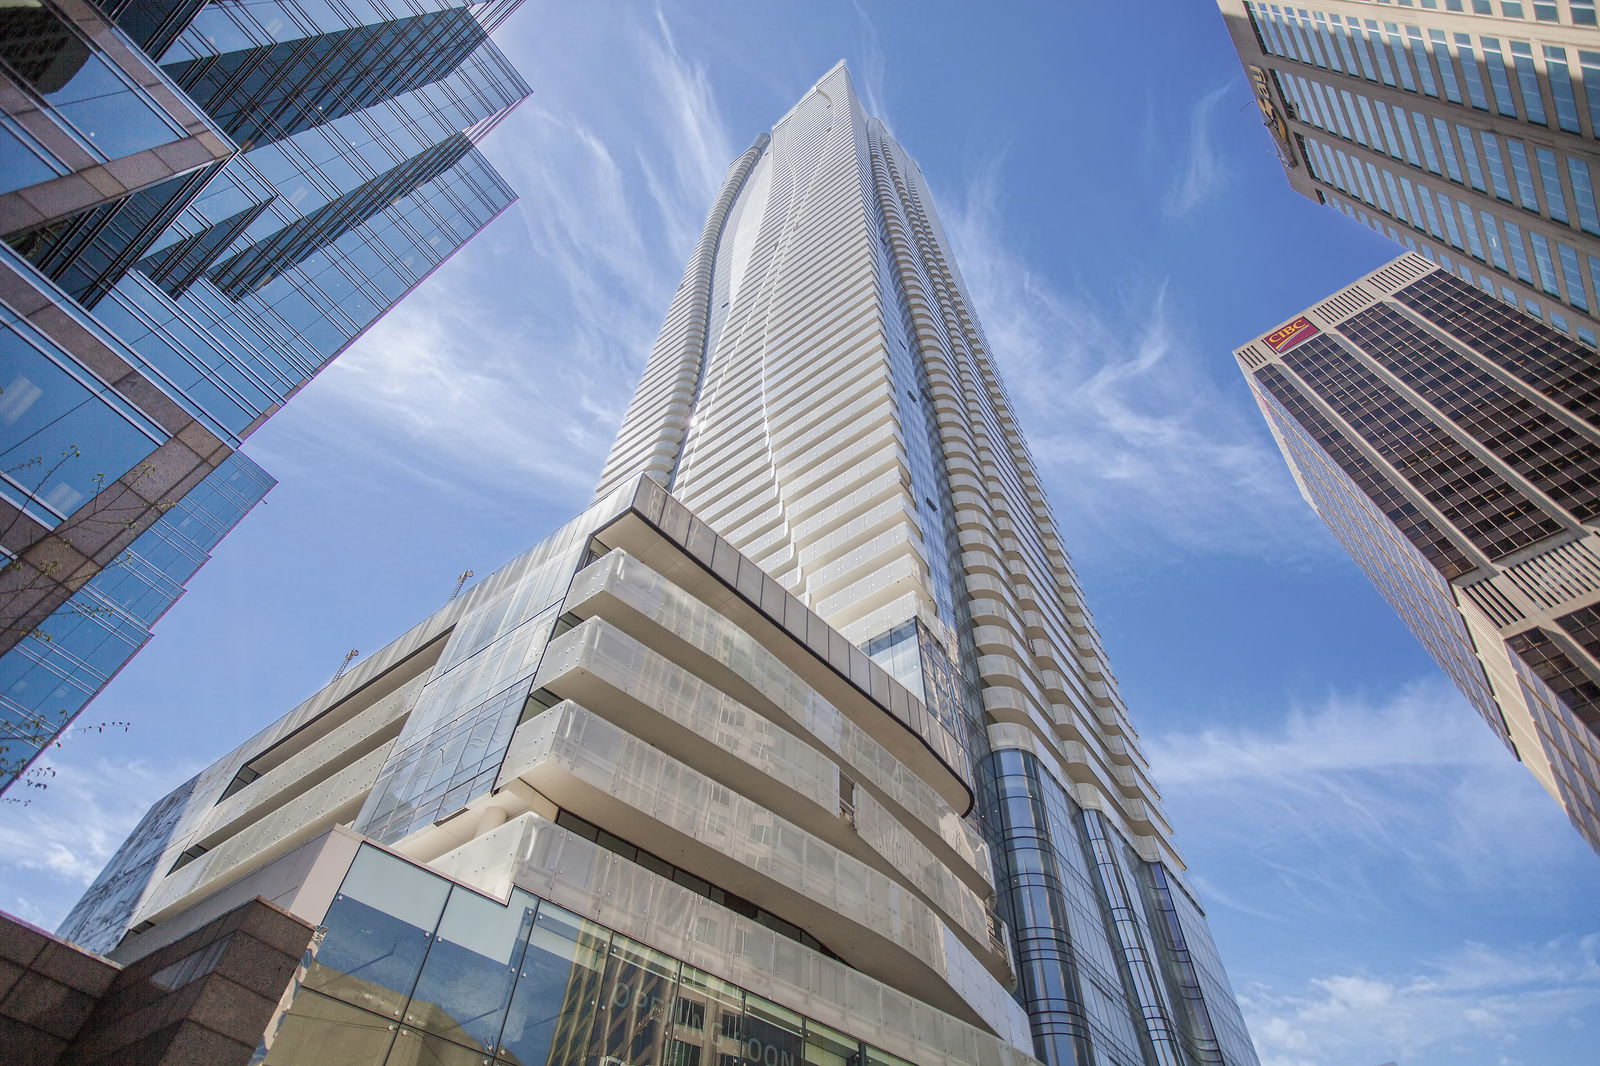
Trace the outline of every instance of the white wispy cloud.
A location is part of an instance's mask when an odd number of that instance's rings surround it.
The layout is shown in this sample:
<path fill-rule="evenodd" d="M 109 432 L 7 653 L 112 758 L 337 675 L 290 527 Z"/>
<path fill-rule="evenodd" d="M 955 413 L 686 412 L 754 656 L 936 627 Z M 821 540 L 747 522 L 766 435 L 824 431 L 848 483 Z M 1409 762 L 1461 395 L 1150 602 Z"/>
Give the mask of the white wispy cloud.
<path fill-rule="evenodd" d="M 264 430 L 256 445 L 271 462 L 276 434 L 316 439 L 325 452 L 355 449 L 401 456 L 410 476 L 455 491 L 543 500 L 566 507 L 580 505 L 591 489 L 707 206 L 735 153 L 703 67 L 684 57 L 661 10 L 629 8 L 607 38 L 612 74 L 592 81 L 587 95 L 529 100 L 497 130 L 488 150 L 522 200 L 378 324 L 296 401 L 296 409 Z"/>
<path fill-rule="evenodd" d="M 1188 214 L 1221 191 L 1226 184 L 1228 173 L 1226 161 L 1215 145 L 1212 129 L 1213 113 L 1216 107 L 1235 85 L 1230 81 L 1206 93 L 1192 104 L 1189 113 L 1188 138 L 1183 166 L 1162 199 L 1162 210 L 1169 217 L 1180 217 Z"/>
<path fill-rule="evenodd" d="M 1413 1062 L 1422 1057 L 1443 1062 L 1465 1061 L 1469 1049 L 1472 1061 L 1524 1062 L 1516 1053 L 1517 1044 L 1545 1028 L 1582 1026 L 1582 1016 L 1600 1006 L 1600 931 L 1583 935 L 1498 948 L 1469 943 L 1404 973 L 1341 973 L 1316 976 L 1291 993 L 1250 987 L 1240 998 L 1265 1066 L 1331 1066 L 1388 1060 Z"/>
<path fill-rule="evenodd" d="M 1129 559 L 1154 548 L 1296 556 L 1325 541 L 1295 489 L 1242 384 L 1221 388 L 1215 382 L 1234 372 L 1228 352 L 1196 350 L 1162 277 L 1127 276 L 1114 303 L 1092 303 L 1064 280 L 1047 276 L 1034 267 L 1001 220 L 1002 157 L 983 166 L 958 197 L 941 197 L 941 215 L 1035 456 L 1052 492 L 1070 544 L 1096 543 Z"/>
<path fill-rule="evenodd" d="M 0 880 L 27 884 L 28 895 L 0 894 L 0 907 L 48 930 L 58 924 L 152 803 L 193 771 L 187 767 L 87 754 L 88 740 L 56 751 L 40 765 L 47 769 L 45 790 L 12 789 L 12 798 L 30 800 L 26 807 L 16 802 L 0 805 Z"/>
<path fill-rule="evenodd" d="M 1585 861 L 1584 848 L 1553 800 L 1497 741 L 1456 690 L 1441 678 L 1427 678 L 1377 696 L 1334 692 L 1315 705 L 1292 707 L 1282 719 L 1266 724 L 1147 734 L 1145 741 L 1155 779 L 1182 840 L 1199 837 L 1208 853 L 1206 894 L 1217 904 L 1293 925 L 1307 909 L 1325 915 L 1342 912 L 1395 917 L 1420 901 L 1465 896 L 1486 900 L 1513 893 L 1527 906 L 1566 892 Z"/>

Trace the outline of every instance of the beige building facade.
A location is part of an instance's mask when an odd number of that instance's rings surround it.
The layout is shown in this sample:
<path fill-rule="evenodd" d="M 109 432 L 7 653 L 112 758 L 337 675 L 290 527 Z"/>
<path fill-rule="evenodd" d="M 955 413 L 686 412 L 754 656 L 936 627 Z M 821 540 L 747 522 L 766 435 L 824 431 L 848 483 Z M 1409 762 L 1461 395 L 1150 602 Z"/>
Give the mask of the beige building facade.
<path fill-rule="evenodd" d="M 1309 7 L 1245 0 L 1218 1 L 1292 188 L 1376 230 L 1489 293 L 1594 348 L 1600 327 L 1600 148 L 1600 29 L 1589 0 L 1420 0 L 1416 3 L 1322 0 Z"/>
<path fill-rule="evenodd" d="M 1497 302 L 1417 254 L 1408 254 L 1352 284 L 1234 353 L 1306 499 L 1496 734 L 1561 805 L 1582 836 L 1600 851 L 1600 467 L 1600 360 L 1591 349 Z"/>

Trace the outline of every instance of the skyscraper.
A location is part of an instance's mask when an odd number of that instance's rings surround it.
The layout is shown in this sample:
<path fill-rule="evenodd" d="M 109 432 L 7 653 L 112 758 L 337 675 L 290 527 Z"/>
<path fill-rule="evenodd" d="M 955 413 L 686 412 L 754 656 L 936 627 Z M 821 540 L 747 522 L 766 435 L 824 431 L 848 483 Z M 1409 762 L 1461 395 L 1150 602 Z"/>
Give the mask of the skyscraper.
<path fill-rule="evenodd" d="M 405 1062 L 417 1050 L 506 1062 L 1013 1064 L 1252 1065 L 1256 1058 L 1178 857 L 1023 440 L 916 165 L 862 107 L 841 63 L 732 165 L 677 291 L 589 510 L 159 802 L 66 921 L 64 935 L 131 960 L 258 894 L 329 930 L 263 1061 L 297 1063 L 337 1046 L 355 1063 Z"/>
<path fill-rule="evenodd" d="M 1236 351 L 1236 357 L 1306 498 L 1485 721 L 1560 803 L 1582 835 L 1600 851 L 1600 537 L 1594 530 L 1600 511 L 1600 360 L 1591 349 L 1507 307 L 1415 254 L 1407 254 Z"/>
<path fill-rule="evenodd" d="M 0 182 L 0 294 L 6 362 L 0 370 L 0 683 L 0 791 L 9 786 L 138 649 L 216 544 L 264 495 L 272 480 L 238 450 L 246 437 L 377 318 L 515 198 L 472 145 L 529 92 L 487 36 L 517 3 L 378 0 L 351 7 L 284 0 L 249 4 L 42 0 L 0 8 L 4 175 Z"/>
<path fill-rule="evenodd" d="M 1425 0 L 1421 4 L 1379 5 L 1363 0 L 1319 0 L 1310 8 L 1247 0 L 1218 0 L 1293 189 L 1358 220 L 1538 319 L 1594 348 L 1600 325 L 1600 214 L 1594 191 L 1600 184 L 1600 33 L 1592 0 Z"/>

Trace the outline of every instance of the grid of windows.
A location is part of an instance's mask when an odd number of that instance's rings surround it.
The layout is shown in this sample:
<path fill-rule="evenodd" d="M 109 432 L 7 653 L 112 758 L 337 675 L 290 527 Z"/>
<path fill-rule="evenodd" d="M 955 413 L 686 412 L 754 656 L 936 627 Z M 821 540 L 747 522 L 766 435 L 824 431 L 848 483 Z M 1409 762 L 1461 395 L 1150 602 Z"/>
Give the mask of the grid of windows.
<path fill-rule="evenodd" d="M 1380 303 L 1352 317 L 1339 328 L 1372 359 L 1397 376 L 1464 432 L 1582 521 L 1600 514 L 1600 446 L 1449 346 L 1391 307 Z"/>
<path fill-rule="evenodd" d="M 1584 671 L 1550 635 L 1542 629 L 1536 627 L 1508 638 L 1507 645 L 1542 680 L 1550 687 L 1565 706 L 1592 731 L 1600 733 L 1600 685 Z"/>
<path fill-rule="evenodd" d="M 1575 415 L 1600 426 L 1600 357 L 1590 350 L 1442 273 L 1430 273 L 1396 292 L 1393 298 L 1456 337 L 1488 359 Z"/>
<path fill-rule="evenodd" d="M 1566 47 L 1551 45 L 1540 46 L 1547 77 L 1541 78 L 1531 45 L 1494 36 L 1476 36 L 1421 28 L 1259 2 L 1246 2 L 1245 10 L 1263 50 L 1270 55 L 1397 89 L 1544 126 L 1552 125 L 1543 90 L 1549 89 L 1557 129 L 1580 134 L 1578 97 L 1580 85 L 1592 113 L 1600 108 L 1600 53 L 1578 51 L 1581 77 L 1573 78 Z M 1594 8 L 1586 1 L 1572 8 L 1573 23 L 1593 25 Z M 1536 3 L 1535 10 L 1554 10 L 1552 3 Z M 1504 11 L 1520 10 L 1521 4 L 1504 3 Z"/>
<path fill-rule="evenodd" d="M 1441 530 L 1349 440 L 1312 405 L 1277 367 L 1269 365 L 1258 371 L 1256 377 L 1278 402 L 1310 435 L 1355 484 L 1447 580 L 1475 570 L 1477 564 Z"/>
<path fill-rule="evenodd" d="M 1315 336 L 1284 358 L 1284 364 L 1302 379 L 1473 544 L 1495 560 L 1562 531 L 1563 525 L 1474 455 L 1464 445 L 1356 359 L 1352 353 L 1333 337 Z"/>

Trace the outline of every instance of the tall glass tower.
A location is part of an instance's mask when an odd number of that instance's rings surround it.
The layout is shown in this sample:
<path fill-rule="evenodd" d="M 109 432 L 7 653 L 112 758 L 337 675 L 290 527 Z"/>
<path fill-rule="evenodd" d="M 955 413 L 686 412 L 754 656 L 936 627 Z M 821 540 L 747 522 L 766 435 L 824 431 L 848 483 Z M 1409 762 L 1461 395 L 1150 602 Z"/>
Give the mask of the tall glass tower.
<path fill-rule="evenodd" d="M 337 1048 L 351 1064 L 412 1062 L 419 1047 L 445 1061 L 769 1064 L 1252 1066 L 1257 1061 L 1180 861 L 1029 456 L 917 167 L 861 105 L 841 64 L 730 167 L 587 512 L 159 802 L 64 924 L 63 934 L 129 962 L 159 950 L 257 894 L 327 930 L 287 1009 L 262 1040 L 264 1063 L 302 1063 Z"/>
<path fill-rule="evenodd" d="M 529 92 L 487 36 L 517 1 L 366 0 L 353 4 L 276 0 L 248 4 L 201 0 L 23 0 L 0 8 L 0 138 L 6 157 L 0 188 L 0 613 L 0 791 L 8 787 L 141 646 L 218 541 L 261 499 L 273 481 L 237 450 L 249 434 L 437 265 L 514 200 L 513 194 L 472 145 Z"/>

